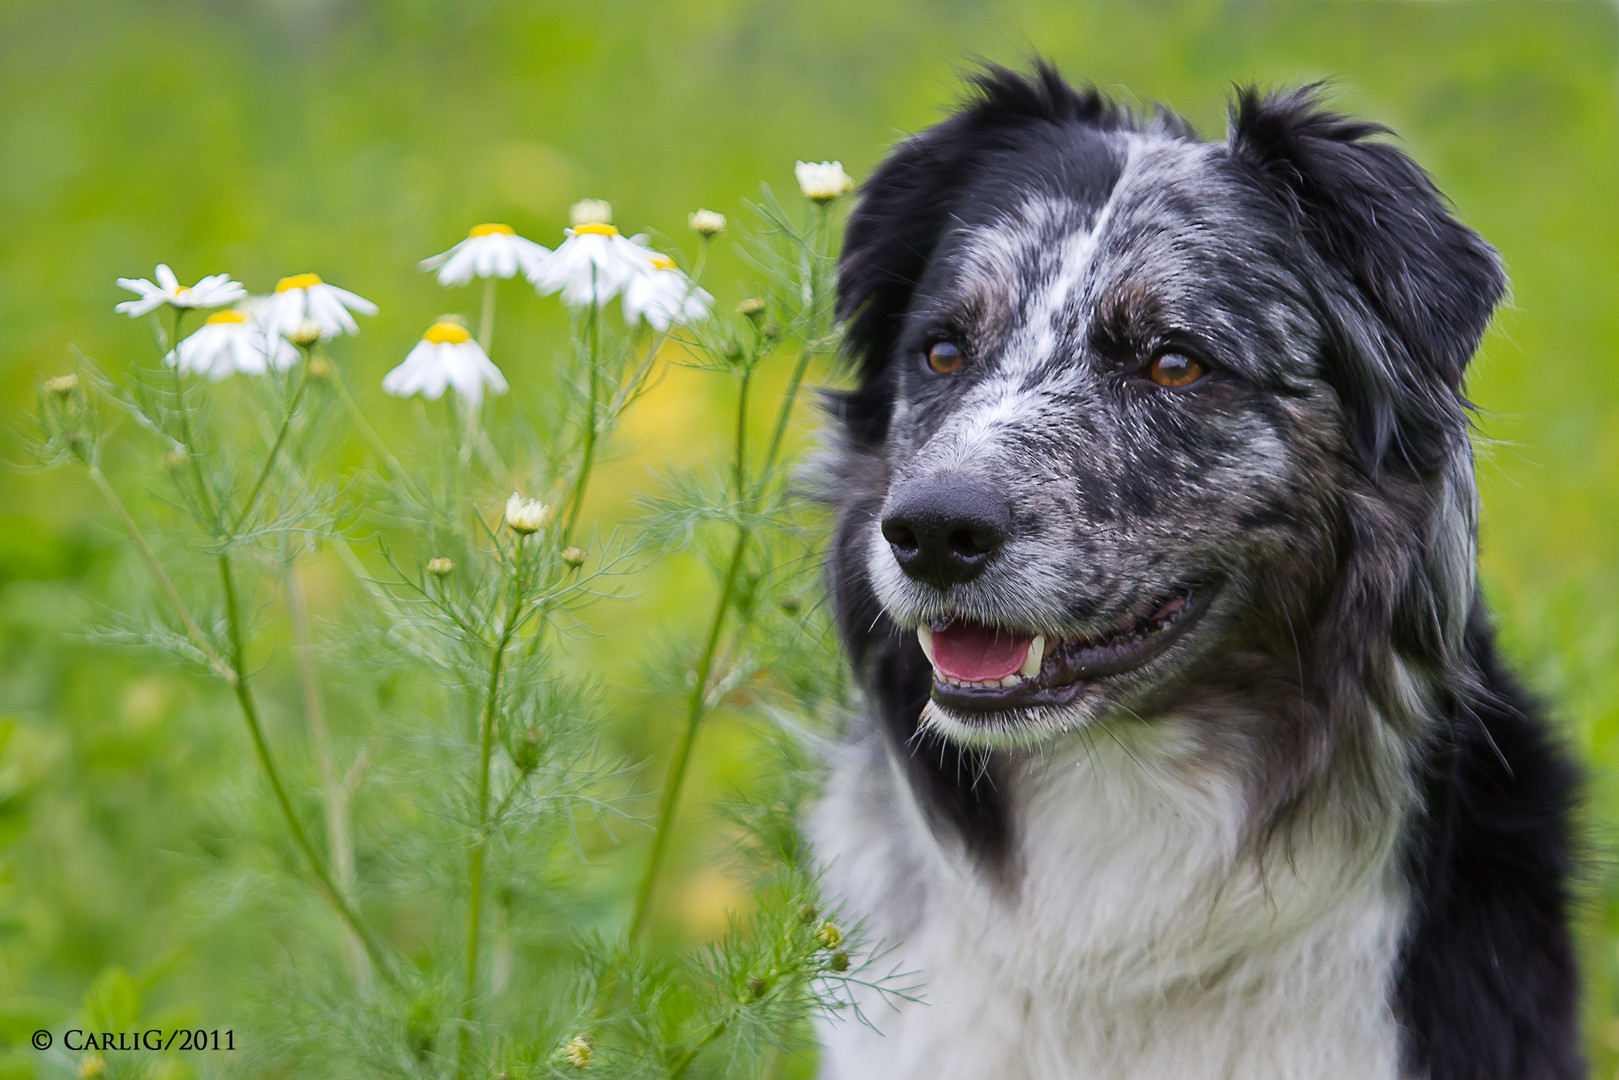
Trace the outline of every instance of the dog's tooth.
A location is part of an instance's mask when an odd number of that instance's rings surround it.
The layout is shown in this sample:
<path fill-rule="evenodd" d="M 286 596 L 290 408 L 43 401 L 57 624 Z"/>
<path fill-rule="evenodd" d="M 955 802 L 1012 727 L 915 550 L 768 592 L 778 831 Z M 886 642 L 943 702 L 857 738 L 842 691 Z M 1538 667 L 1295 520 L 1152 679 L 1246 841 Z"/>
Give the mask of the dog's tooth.
<path fill-rule="evenodd" d="M 934 667 L 933 635 L 930 627 L 926 625 L 918 626 L 917 633 L 918 641 L 930 665 Z"/>
<path fill-rule="evenodd" d="M 1019 670 L 1020 675 L 1026 677 L 1033 677 L 1037 675 L 1043 662 L 1046 640 L 1042 633 L 1034 637 L 1029 646 L 1023 663 Z"/>
<path fill-rule="evenodd" d="M 1022 676 L 1014 674 L 1006 677 L 1000 680 L 999 685 L 1004 688 L 1014 686 L 1022 681 Z"/>

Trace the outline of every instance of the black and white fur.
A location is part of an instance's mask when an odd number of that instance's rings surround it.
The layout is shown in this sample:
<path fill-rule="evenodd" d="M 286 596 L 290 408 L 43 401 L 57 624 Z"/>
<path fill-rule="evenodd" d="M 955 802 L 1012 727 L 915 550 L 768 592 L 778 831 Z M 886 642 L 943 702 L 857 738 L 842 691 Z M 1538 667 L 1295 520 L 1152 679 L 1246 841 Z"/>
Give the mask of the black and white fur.
<path fill-rule="evenodd" d="M 1576 1033 L 1576 973 L 1567 924 L 1575 775 L 1499 657 L 1476 579 L 1477 505 L 1462 376 L 1506 284 L 1496 252 L 1456 219 L 1424 173 L 1373 126 L 1326 111 L 1314 91 L 1237 95 L 1226 141 L 1202 142 L 1174 115 L 1137 116 L 1041 67 L 1030 77 L 990 68 L 959 113 L 901 144 L 863 186 L 840 261 L 840 298 L 859 386 L 834 398 L 828 488 L 837 512 L 830 576 L 842 634 L 869 701 L 869 720 L 850 732 L 810 829 L 832 893 L 919 974 L 926 1004 L 865 1004 L 876 1027 L 830 1021 L 823 1030 L 823 1075 L 833 1078 L 1560 1080 L 1585 1075 Z M 932 701 L 933 674 L 914 629 L 940 617 L 1086 636 L 1183 581 L 1218 587 L 1201 621 L 1143 667 L 1086 682 L 1068 705 L 968 714 Z M 1008 497 L 1013 529 L 982 575 L 944 589 L 905 576 L 879 529 L 895 490 L 939 478 L 986 483 Z M 1196 354 L 1210 373 L 1187 389 L 1164 389 L 1142 375 L 1165 347 Z M 953 375 L 930 372 L 923 353 L 942 337 L 959 344 L 967 363 Z"/>

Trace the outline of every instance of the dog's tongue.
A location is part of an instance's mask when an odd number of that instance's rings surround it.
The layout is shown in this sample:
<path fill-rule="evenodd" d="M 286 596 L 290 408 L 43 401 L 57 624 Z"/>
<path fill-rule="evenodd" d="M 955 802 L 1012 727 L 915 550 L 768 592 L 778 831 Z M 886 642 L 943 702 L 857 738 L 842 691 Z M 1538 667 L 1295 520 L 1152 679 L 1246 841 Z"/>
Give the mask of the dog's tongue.
<path fill-rule="evenodd" d="M 1002 679 L 1017 672 L 1023 664 L 1032 642 L 1032 636 L 963 622 L 953 622 L 945 628 L 932 631 L 932 645 L 934 666 L 940 673 L 964 682 Z"/>

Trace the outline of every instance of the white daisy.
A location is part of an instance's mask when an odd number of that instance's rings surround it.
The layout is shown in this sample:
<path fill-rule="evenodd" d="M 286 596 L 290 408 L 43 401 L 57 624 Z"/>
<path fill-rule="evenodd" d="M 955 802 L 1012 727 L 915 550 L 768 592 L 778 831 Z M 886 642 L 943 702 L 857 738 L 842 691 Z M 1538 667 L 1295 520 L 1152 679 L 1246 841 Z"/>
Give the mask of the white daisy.
<path fill-rule="evenodd" d="M 306 319 L 316 323 L 324 340 L 344 333 L 357 334 L 358 326 L 350 312 L 371 316 L 378 313 L 376 305 L 350 292 L 325 283 L 316 274 L 300 274 L 280 279 L 272 295 L 267 298 L 258 317 L 270 334 L 285 336 Z"/>
<path fill-rule="evenodd" d="M 234 373 L 261 374 L 272 368 L 278 371 L 289 370 L 298 360 L 298 351 L 279 336 L 272 336 L 245 310 L 229 310 L 214 313 L 203 326 L 185 338 L 165 356 L 165 363 L 178 368 L 181 373 L 205 375 L 216 382 Z"/>
<path fill-rule="evenodd" d="M 667 331 L 672 324 L 688 325 L 706 318 L 713 303 L 713 296 L 699 287 L 666 256 L 657 253 L 647 259 L 647 268 L 629 279 L 623 289 L 622 302 L 626 323 L 632 325 L 642 317 L 659 333 Z"/>
<path fill-rule="evenodd" d="M 446 319 L 433 324 L 401 363 L 384 377 L 382 387 L 389 394 L 406 397 L 419 393 L 432 401 L 441 397 L 447 387 L 452 387 L 465 400 L 475 406 L 481 402 L 485 387 L 497 394 L 504 394 L 509 386 L 501 373 L 463 325 Z"/>
<path fill-rule="evenodd" d="M 475 278 L 511 278 L 520 270 L 529 278 L 540 272 L 551 253 L 547 248 L 517 235 L 509 224 L 489 223 L 476 226 L 470 230 L 468 237 L 447 251 L 422 261 L 419 266 L 423 271 L 438 270 L 438 282 L 447 286 L 465 285 Z"/>
<path fill-rule="evenodd" d="M 571 306 L 603 305 L 617 295 L 632 278 L 646 271 L 651 253 L 641 244 L 621 236 L 613 225 L 601 223 L 586 223 L 565 231 L 568 237 L 553 253 L 540 273 L 530 275 L 530 280 L 542 296 L 561 290 L 562 300 Z"/>
<path fill-rule="evenodd" d="M 512 530 L 524 535 L 533 534 L 543 528 L 549 517 L 551 507 L 536 500 L 526 499 L 519 493 L 513 492 L 507 501 L 504 514 L 504 521 Z"/>
<path fill-rule="evenodd" d="M 168 265 L 159 263 L 155 270 L 156 284 L 146 279 L 117 278 L 116 282 L 119 286 L 139 294 L 139 299 L 124 301 L 115 305 L 115 311 L 137 318 L 165 305 L 190 309 L 223 306 L 246 296 L 246 289 L 225 273 L 204 277 L 192 286 L 182 286 Z"/>
<path fill-rule="evenodd" d="M 795 174 L 802 192 L 808 198 L 817 202 L 828 202 L 852 190 L 853 182 L 839 161 L 824 161 L 820 163 L 797 161 L 795 165 Z"/>

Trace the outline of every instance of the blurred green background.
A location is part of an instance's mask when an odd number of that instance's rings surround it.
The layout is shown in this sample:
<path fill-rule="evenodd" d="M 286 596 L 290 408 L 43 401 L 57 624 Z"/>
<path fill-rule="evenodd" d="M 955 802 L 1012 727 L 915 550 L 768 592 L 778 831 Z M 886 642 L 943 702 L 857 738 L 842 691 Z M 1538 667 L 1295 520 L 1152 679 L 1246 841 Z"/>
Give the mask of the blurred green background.
<path fill-rule="evenodd" d="M 1339 105 L 1391 124 L 1475 228 L 1502 250 L 1514 286 L 1471 376 L 1482 420 L 1483 568 L 1509 649 L 1590 767 L 1592 866 L 1582 903 L 1589 1045 L 1604 1077 L 1619 1063 L 1619 888 L 1610 826 L 1619 818 L 1619 106 L 1619 9 L 1610 3 L 1095 3 L 1077 2 L 613 0 L 592 4 L 325 0 L 193 2 L 6 0 L 0 16 L 0 429 L 30 407 L 36 375 L 66 370 L 70 342 L 114 368 L 151 347 L 144 327 L 112 314 L 117 275 L 147 276 L 164 259 L 186 280 L 225 269 L 260 292 L 281 275 L 311 270 L 382 305 L 345 354 L 369 388 L 442 309 L 474 309 L 473 290 L 447 295 L 413 266 L 488 219 L 553 244 L 574 199 L 607 197 L 626 230 L 655 229 L 690 249 L 686 212 L 705 205 L 739 219 L 761 180 L 789 191 L 794 158 L 840 158 L 859 179 L 900 134 L 931 123 L 959 93 L 958 74 L 979 57 L 1014 63 L 1041 51 L 1073 79 L 1176 106 L 1210 136 L 1221 134 L 1230 83 L 1336 79 Z M 141 973 L 155 1006 L 181 1009 L 206 1027 L 231 1026 L 279 950 L 272 929 L 231 916 L 228 864 L 242 858 L 238 802 L 263 797 L 237 720 L 219 689 L 82 639 L 108 605 L 138 596 L 122 544 L 82 476 L 0 472 L 0 1036 L 25 1038 L 32 1018 L 71 1008 L 109 965 Z M 593 510 L 604 522 L 625 514 L 657 463 L 703 456 L 723 419 L 720 382 L 679 374 L 630 421 L 631 451 L 601 482 Z M 676 869 L 674 924 L 692 938 L 713 932 L 732 893 L 712 867 L 708 802 L 746 766 L 747 725 L 724 719 L 702 746 Z M 642 583 L 605 656 L 620 682 L 634 685 L 643 627 L 678 633 L 710 605 L 708 578 L 669 571 Z M 495 356 L 516 384 L 540 370 L 551 347 L 520 347 L 562 327 L 554 305 L 505 289 Z M 661 763 L 673 734 L 664 716 L 624 729 L 628 751 Z M 708 281 L 726 302 L 744 268 L 723 247 Z M 407 425 L 405 405 L 370 394 L 379 427 Z M 316 615 L 339 594 L 314 582 Z M 23 457 L 9 435 L 0 441 L 6 460 Z"/>

